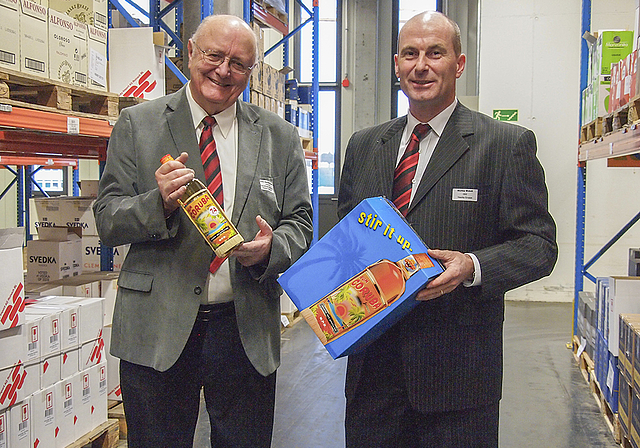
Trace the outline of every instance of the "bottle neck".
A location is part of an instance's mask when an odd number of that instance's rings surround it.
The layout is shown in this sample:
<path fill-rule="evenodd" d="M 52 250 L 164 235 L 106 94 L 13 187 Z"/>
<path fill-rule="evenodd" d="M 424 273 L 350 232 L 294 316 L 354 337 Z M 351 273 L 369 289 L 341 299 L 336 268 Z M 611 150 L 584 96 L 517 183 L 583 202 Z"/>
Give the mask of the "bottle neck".
<path fill-rule="evenodd" d="M 433 263 L 426 253 L 419 253 L 421 254 L 410 255 L 401 259 L 397 264 L 400 268 L 406 281 L 408 279 L 419 270 L 426 268 L 433 267 Z"/>

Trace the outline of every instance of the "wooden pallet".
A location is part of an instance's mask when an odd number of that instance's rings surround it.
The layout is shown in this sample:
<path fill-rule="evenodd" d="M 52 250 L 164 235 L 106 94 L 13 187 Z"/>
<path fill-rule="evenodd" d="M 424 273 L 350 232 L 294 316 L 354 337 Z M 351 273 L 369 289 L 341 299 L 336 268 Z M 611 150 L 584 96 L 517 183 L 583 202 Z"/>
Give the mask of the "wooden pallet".
<path fill-rule="evenodd" d="M 613 412 L 603 393 L 601 388 L 596 378 L 594 370 L 594 364 L 589 355 L 584 351 L 578 356 L 577 352 L 580 345 L 578 337 L 574 335 L 570 344 L 574 357 L 577 362 L 582 374 L 590 388 L 595 400 L 599 407 L 606 423 L 613 435 L 615 441 L 619 444 L 622 442 L 622 429 L 619 420 L 618 414 Z"/>
<path fill-rule="evenodd" d="M 117 94 L 84 88 L 45 78 L 35 76 L 2 68 L 0 72 L 0 102 L 10 105 L 73 115 L 95 118 L 117 119 L 119 112 L 118 105 L 119 99 Z"/>
<path fill-rule="evenodd" d="M 88 446 L 91 448 L 117 448 L 119 445 L 119 434 L 118 421 L 114 419 L 109 419 L 109 420 L 96 428 L 73 443 L 67 446 L 67 448 L 83 448 Z"/>
<path fill-rule="evenodd" d="M 600 117 L 595 120 L 582 126 L 581 131 L 581 142 L 584 143 L 601 137 L 604 135 L 603 130 L 603 119 L 604 118 Z"/>
<path fill-rule="evenodd" d="M 268 0 L 253 0 L 258 4 L 266 11 L 276 18 L 281 22 L 286 25 L 288 24 L 288 18 L 287 14 L 281 12 L 270 4 Z"/>
<path fill-rule="evenodd" d="M 109 408 L 108 415 L 109 419 L 116 419 L 119 424 L 119 438 L 127 440 L 127 425 L 125 416 L 124 409 L 122 402 L 113 401 L 109 403 Z"/>

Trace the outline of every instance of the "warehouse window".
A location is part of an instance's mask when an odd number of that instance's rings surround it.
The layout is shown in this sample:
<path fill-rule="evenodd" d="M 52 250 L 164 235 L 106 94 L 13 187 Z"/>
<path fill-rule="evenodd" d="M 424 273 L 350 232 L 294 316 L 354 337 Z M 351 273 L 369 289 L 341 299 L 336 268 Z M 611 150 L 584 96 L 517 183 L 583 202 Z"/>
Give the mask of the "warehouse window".
<path fill-rule="evenodd" d="M 67 178 L 68 176 L 66 168 L 49 168 L 38 166 L 33 166 L 33 171 L 32 178 L 48 196 L 52 196 L 67 195 Z M 35 197 L 39 197 L 44 196 L 43 192 L 34 185 L 32 185 L 32 195 Z"/>
<path fill-rule="evenodd" d="M 338 71 L 341 64 L 341 47 L 340 36 L 342 9 L 342 2 L 325 0 L 319 3 L 319 40 L 318 63 L 319 95 L 316 114 L 318 126 L 318 192 L 322 195 L 333 195 L 338 182 L 339 170 L 335 169 L 336 165 L 335 161 L 339 160 L 340 98 L 340 88 Z M 307 25 L 302 29 L 296 58 L 298 78 L 301 84 L 311 85 L 312 79 L 312 25 Z M 311 10 L 314 3 L 310 0 L 302 1 Z M 307 15 L 303 12 L 303 20 Z"/>
<path fill-rule="evenodd" d="M 399 0 L 397 4 L 397 9 L 394 8 L 394 14 L 398 19 L 394 22 L 398 25 L 394 32 L 395 37 L 402 27 L 410 18 L 419 13 L 428 10 L 442 10 L 439 6 L 440 1 L 434 0 Z M 406 114 L 408 110 L 408 100 L 405 94 L 400 90 L 400 86 L 396 77 L 395 82 L 392 88 L 392 100 L 394 97 L 396 101 L 392 101 L 392 109 L 391 113 L 392 117 L 402 116 Z M 393 39 L 394 54 L 397 53 L 397 39 Z"/>

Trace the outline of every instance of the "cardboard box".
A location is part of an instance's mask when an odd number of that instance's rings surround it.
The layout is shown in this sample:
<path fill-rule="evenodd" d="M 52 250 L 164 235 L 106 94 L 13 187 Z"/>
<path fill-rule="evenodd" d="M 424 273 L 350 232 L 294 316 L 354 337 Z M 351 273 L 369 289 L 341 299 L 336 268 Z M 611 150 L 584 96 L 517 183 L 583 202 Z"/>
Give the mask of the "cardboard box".
<path fill-rule="evenodd" d="M 20 40 L 19 17 L 19 0 L 0 0 L 0 66 L 11 69 L 16 71 L 20 71 Z"/>
<path fill-rule="evenodd" d="M 27 383 L 26 382 L 27 372 L 24 364 L 20 363 L 8 368 L 0 369 L 0 411 L 16 404 L 23 400 L 28 394 L 26 394 Z M 33 392 L 32 390 L 29 394 Z"/>
<path fill-rule="evenodd" d="M 20 70 L 25 73 L 31 74 L 43 77 L 48 77 L 48 43 L 47 20 L 48 6 L 46 0 L 39 3 L 29 0 L 20 0 L 21 9 L 20 14 Z"/>
<path fill-rule="evenodd" d="M 110 354 L 110 348 L 112 329 L 111 325 L 106 325 L 104 328 L 103 336 L 105 344 L 105 351 L 107 367 L 107 382 L 108 400 L 122 401 L 122 395 L 120 386 L 119 365 L 120 360 Z"/>
<path fill-rule="evenodd" d="M 359 204 L 279 278 L 279 282 L 321 340 L 332 357 L 336 358 L 355 353 L 374 340 L 418 304 L 414 299 L 415 295 L 425 284 L 443 271 L 442 265 L 427 256 L 427 247 L 391 203 L 386 198 L 378 197 L 365 200 Z"/>
<path fill-rule="evenodd" d="M 41 353 L 40 328 L 42 317 L 41 315 L 26 315 L 26 320 L 24 325 L 23 338 L 23 349 L 26 354 L 24 360 L 26 362 L 40 362 L 41 358 Z"/>
<path fill-rule="evenodd" d="M 9 426 L 8 419 L 9 417 L 6 410 L 0 410 L 0 448 L 7 448 L 8 444 L 8 424 Z"/>
<path fill-rule="evenodd" d="M 2 267 L 2 274 L 0 277 L 0 330 L 16 327 L 20 325 L 24 322 L 24 310 L 25 306 L 24 295 L 23 270 L 23 251 L 22 247 L 24 236 L 24 228 L 13 228 L 11 229 L 0 229 L 0 264 Z"/>
<path fill-rule="evenodd" d="M 39 232 L 41 239 L 28 241 L 27 246 L 27 272 L 26 281 L 30 283 L 45 283 L 69 277 L 80 275 L 82 266 L 82 244 L 81 233 L 77 229 L 62 227 L 56 228 L 41 228 Z"/>
<path fill-rule="evenodd" d="M 56 442 L 55 437 L 56 430 L 55 417 L 55 393 L 53 385 L 39 390 L 31 396 L 31 438 L 33 447 L 55 447 Z"/>
<path fill-rule="evenodd" d="M 39 321 L 38 333 L 40 357 L 43 359 L 55 354 L 59 354 L 61 346 L 61 337 L 60 310 L 39 310 L 29 305 L 25 310 L 25 315 L 28 321 L 31 316 Z"/>
<path fill-rule="evenodd" d="M 49 313 L 56 313 L 59 317 L 59 324 L 60 344 L 60 351 L 64 351 L 68 349 L 79 347 L 78 320 L 78 305 L 67 303 L 63 304 L 45 303 L 39 300 L 39 302 L 29 305 L 29 309 L 34 312 Z"/>
<path fill-rule="evenodd" d="M 104 312 L 103 307 L 104 299 L 100 298 L 74 297 L 56 296 L 44 297 L 37 302 L 40 304 L 48 304 L 64 306 L 67 305 L 77 307 L 78 311 L 77 327 L 78 341 L 80 345 L 90 342 L 102 337 L 103 319 Z"/>
<path fill-rule="evenodd" d="M 101 424 L 107 421 L 107 414 L 106 375 L 106 362 L 92 367 L 79 373 L 81 387 L 81 391 L 78 415 L 80 417 L 76 426 L 76 430 L 77 434 L 83 434 L 91 431 Z"/>
<path fill-rule="evenodd" d="M 107 14 L 108 13 L 107 6 L 108 0 L 49 0 L 49 7 L 58 11 L 66 14 L 85 24 L 93 26 L 106 31 L 108 27 Z"/>
<path fill-rule="evenodd" d="M 9 411 L 9 425 L 8 429 L 9 433 L 9 447 L 14 448 L 30 448 L 31 444 L 31 419 L 30 400 L 27 396 L 22 402 L 12 407 Z"/>
<path fill-rule="evenodd" d="M 611 71 L 611 65 L 623 59 L 633 51 L 633 31 L 619 30 L 599 30 L 596 44 L 594 45 L 593 64 L 593 76 L 596 77 L 602 75 L 610 75 Z"/>
<path fill-rule="evenodd" d="M 35 198 L 33 202 L 35 214 L 33 215 L 34 229 L 31 233 L 39 232 L 41 228 L 56 227 L 77 227 L 82 229 L 82 236 L 97 236 L 97 230 L 93 213 L 92 208 L 95 197 L 56 197 L 54 198 Z"/>
<path fill-rule="evenodd" d="M 102 247 L 98 236 L 83 236 L 83 272 L 93 272 L 100 271 L 101 267 L 101 257 Z M 115 272 L 120 271 L 130 245 L 124 245 L 113 248 L 113 271 Z"/>
<path fill-rule="evenodd" d="M 631 416 L 629 420 L 630 422 L 630 440 L 633 446 L 640 446 L 640 394 L 634 389 L 632 393 L 631 404 Z"/>
<path fill-rule="evenodd" d="M 61 365 L 62 367 L 61 355 L 62 354 L 58 353 L 42 360 L 40 364 L 40 388 L 46 388 L 52 386 L 61 380 L 62 376 Z"/>
<path fill-rule="evenodd" d="M 68 84 L 72 84 L 75 76 L 75 52 L 77 48 L 75 37 L 74 20 L 70 17 L 53 9 L 49 9 L 48 19 L 49 59 L 49 77 L 53 80 L 57 80 Z"/>
<path fill-rule="evenodd" d="M 110 91 L 117 93 L 121 96 L 151 99 L 162 97 L 165 93 L 165 72 L 164 59 L 165 51 L 164 47 L 153 45 L 153 30 L 149 27 L 138 27 L 134 28 L 109 28 L 109 87 Z"/>
<path fill-rule="evenodd" d="M 74 19 L 74 71 L 73 84 L 83 87 L 88 87 L 88 82 L 89 57 L 88 52 L 88 29 L 86 24 Z M 83 195 L 90 195 L 85 193 L 83 189 Z"/>
<path fill-rule="evenodd" d="M 635 314 L 640 313 L 640 277 L 621 277 L 615 276 L 610 278 L 609 311 L 609 322 L 610 330 L 609 334 L 608 347 L 613 356 L 617 357 L 619 352 L 619 340 L 620 332 L 619 325 L 620 323 L 619 314 Z"/>
<path fill-rule="evenodd" d="M 80 370 L 85 370 L 106 360 L 105 345 L 104 341 L 101 336 L 100 338 L 82 345 L 80 350 L 79 367 Z"/>
<path fill-rule="evenodd" d="M 0 331 L 0 369 L 4 369 L 9 368 L 25 360 L 26 354 L 24 343 L 24 338 L 25 328 L 23 324 L 21 326 Z"/>
<path fill-rule="evenodd" d="M 630 432 L 630 418 L 632 410 L 631 407 L 632 397 L 632 389 L 628 382 L 622 378 L 620 378 L 620 385 L 618 409 L 619 421 L 622 432 L 628 439 Z"/>
<path fill-rule="evenodd" d="M 56 446 L 66 447 L 72 443 L 78 438 L 75 431 L 75 425 L 79 404 L 79 391 L 81 390 L 77 373 L 73 377 L 57 382 L 54 386 L 54 406 L 56 417 L 57 436 L 56 437 Z"/>
<path fill-rule="evenodd" d="M 87 25 L 88 35 L 88 87 L 96 90 L 107 91 L 107 87 L 108 83 L 107 78 L 107 31 L 91 25 Z"/>
<path fill-rule="evenodd" d="M 167 94 L 176 92 L 185 85 L 182 82 L 173 72 L 168 66 L 165 66 L 165 90 Z M 170 59 L 176 66 L 180 71 L 183 71 L 183 57 L 171 57 Z"/>
<path fill-rule="evenodd" d="M 63 351 L 60 356 L 60 376 L 59 380 L 61 380 L 69 378 L 76 374 L 80 369 L 79 367 L 80 363 L 80 348 L 75 348 L 67 351 Z"/>

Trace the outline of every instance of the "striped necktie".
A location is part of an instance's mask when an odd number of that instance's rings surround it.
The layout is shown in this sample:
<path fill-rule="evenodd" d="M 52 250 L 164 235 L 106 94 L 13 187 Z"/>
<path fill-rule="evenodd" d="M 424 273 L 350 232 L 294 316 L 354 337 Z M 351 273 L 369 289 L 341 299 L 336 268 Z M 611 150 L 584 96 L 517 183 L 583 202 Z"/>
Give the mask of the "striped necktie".
<path fill-rule="evenodd" d="M 213 137 L 213 127 L 216 123 L 215 119 L 211 116 L 206 116 L 203 120 L 204 126 L 200 138 L 199 146 L 208 190 L 209 190 L 222 209 L 224 209 L 224 203 L 222 181 L 220 162 L 217 151 L 215 141 Z M 212 274 L 216 272 L 225 259 L 214 255 L 209 270 Z"/>
<path fill-rule="evenodd" d="M 425 137 L 432 128 L 427 124 L 420 123 L 416 125 L 411 135 L 410 141 L 394 173 L 393 195 L 392 199 L 394 203 L 403 216 L 406 216 L 411 196 L 412 185 L 416 170 L 419 157 L 419 146 L 421 139 Z"/>

